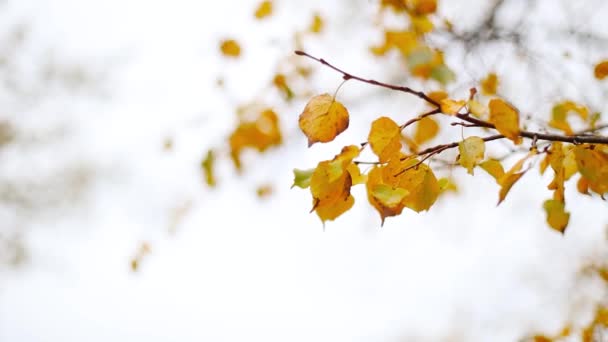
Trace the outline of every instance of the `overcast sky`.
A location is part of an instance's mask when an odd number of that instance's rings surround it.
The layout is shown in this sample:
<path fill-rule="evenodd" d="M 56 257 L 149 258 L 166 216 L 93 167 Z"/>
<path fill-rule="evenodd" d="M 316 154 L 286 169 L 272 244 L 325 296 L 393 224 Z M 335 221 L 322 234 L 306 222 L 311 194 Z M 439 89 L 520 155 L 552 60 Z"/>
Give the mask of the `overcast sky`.
<path fill-rule="evenodd" d="M 1 96 L 7 104 L 0 117 L 16 126 L 17 141 L 0 149 L 0 180 L 17 195 L 0 202 L 0 233 L 21 234 L 28 258 L 18 267 L 2 266 L 0 273 L 0 341 L 513 341 L 536 332 L 556 333 L 569 321 L 583 322 L 591 317 L 593 303 L 606 293 L 603 284 L 580 269 L 606 256 L 607 203 L 577 194 L 573 183 L 567 183 L 568 208 L 573 214 L 565 237 L 546 227 L 542 204 L 552 194 L 545 188 L 551 178 L 532 169 L 513 189 L 501 207 L 496 207 L 498 188 L 493 179 L 479 171 L 474 178 L 454 170 L 461 192 L 443 197 L 428 213 L 405 212 L 398 218 L 389 218 L 381 229 L 378 214 L 368 205 L 364 190 L 353 188 L 356 202 L 352 210 L 324 228 L 316 214 L 310 214 L 310 192 L 291 188 L 292 168 L 311 168 L 320 160 L 331 158 L 344 145 L 364 140 L 371 120 L 382 114 L 402 119 L 424 107 L 415 99 L 383 93 L 369 87 L 347 83 L 339 95 L 351 111 L 351 129 L 330 145 L 307 148 L 305 138 L 297 129 L 297 117 L 304 103 L 278 106 L 286 145 L 263 156 L 246 154 L 246 173 L 238 177 L 226 157 L 218 162 L 219 188 L 206 188 L 198 165 L 207 150 L 222 145 L 236 121 L 235 107 L 260 95 L 271 80 L 277 60 L 291 52 L 293 31 L 307 26 L 314 11 L 323 13 L 328 28 L 320 38 L 304 40 L 307 51 L 333 61 L 351 71 L 391 80 L 399 62 L 375 60 L 366 51 L 379 37 L 373 26 L 377 9 L 372 1 L 277 1 L 275 16 L 260 24 L 252 16 L 257 1 L 133 0 L 8 0 L 0 4 L 2 46 L 16 27 L 25 27 L 24 39 L 14 51 L 16 88 L 5 84 Z M 531 100 L 526 86 L 516 82 L 527 74 L 507 57 L 517 51 L 481 51 L 470 58 L 485 61 L 478 69 L 460 63 L 458 48 L 454 52 L 455 70 L 465 70 L 453 90 L 466 93 L 471 81 L 493 69 L 512 77 L 503 90 L 528 111 L 545 110 L 541 100 L 563 90 L 569 96 L 587 95 L 596 106 L 601 106 L 601 92 L 585 92 L 575 85 L 586 81 L 586 62 L 598 58 L 592 48 L 574 55 L 574 67 L 558 72 L 568 85 L 562 88 L 549 66 L 545 79 L 557 81 Z M 316 92 L 333 92 L 340 83 L 340 75 L 319 68 L 313 81 Z M 243 56 L 234 62 L 218 54 L 219 40 L 234 36 L 243 45 Z M 484 9 L 473 1 L 452 2 L 445 12 L 462 20 Z M 77 79 L 73 83 L 40 79 L 48 63 Z M 144 242 L 151 247 L 134 274 L 130 261 Z M 273 185 L 274 195 L 261 201 L 254 193 L 258 185 Z M 537 11 L 547 14 L 546 27 L 562 20 L 543 9 L 547 1 Z M 550 45 L 542 45 L 534 52 L 553 51 Z M 87 77 L 73 76 L 75 66 Z M 224 89 L 217 88 L 217 78 L 224 79 Z M 275 97 L 263 95 L 264 101 L 278 101 Z M 590 29 L 595 17 L 587 16 Z"/>

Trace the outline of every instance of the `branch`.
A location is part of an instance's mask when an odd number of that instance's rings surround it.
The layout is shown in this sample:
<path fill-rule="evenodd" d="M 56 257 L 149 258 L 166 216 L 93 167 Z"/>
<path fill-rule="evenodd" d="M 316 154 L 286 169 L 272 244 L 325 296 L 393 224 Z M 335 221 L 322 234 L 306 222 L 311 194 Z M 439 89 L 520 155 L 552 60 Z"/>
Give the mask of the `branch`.
<path fill-rule="evenodd" d="M 435 107 L 440 107 L 439 103 L 432 99 L 423 92 L 421 91 L 416 91 L 406 86 L 395 85 L 377 81 L 372 79 L 367 79 L 357 76 L 351 74 L 347 72 L 342 70 L 323 59 L 315 57 L 303 51 L 297 50 L 293 52 L 300 56 L 304 56 L 314 60 L 342 74 L 344 80 L 348 80 L 353 79 L 364 83 L 406 93 L 411 94 L 420 98 L 424 100 L 429 103 Z"/>
<path fill-rule="evenodd" d="M 349 73 L 333 65 L 321 58 L 315 57 L 303 51 L 296 50 L 295 55 L 304 56 L 314 60 L 342 74 L 344 80 L 348 80 L 353 79 L 364 83 L 414 95 L 424 100 L 436 108 L 432 111 L 421 115 L 415 118 L 410 120 L 401 126 L 402 129 L 419 120 L 426 116 L 441 113 L 441 105 L 423 92 L 414 90 L 406 86 L 402 86 L 385 83 L 370 79 L 366 79 Z M 519 134 L 520 137 L 531 139 L 535 141 L 543 140 L 548 141 L 556 141 L 574 144 L 581 144 L 585 143 L 594 144 L 603 144 L 608 145 L 608 136 L 583 134 L 567 135 L 553 134 L 521 130 Z M 471 116 L 467 113 L 458 113 L 453 116 L 472 124 L 467 127 L 482 127 L 497 130 L 494 124 Z M 505 136 L 499 135 L 495 135 L 493 140 L 502 138 Z M 501 0 L 496 2 L 500 4 Z M 366 142 L 361 145 L 365 146 Z M 456 145 L 451 147 L 458 146 L 458 142 Z"/>

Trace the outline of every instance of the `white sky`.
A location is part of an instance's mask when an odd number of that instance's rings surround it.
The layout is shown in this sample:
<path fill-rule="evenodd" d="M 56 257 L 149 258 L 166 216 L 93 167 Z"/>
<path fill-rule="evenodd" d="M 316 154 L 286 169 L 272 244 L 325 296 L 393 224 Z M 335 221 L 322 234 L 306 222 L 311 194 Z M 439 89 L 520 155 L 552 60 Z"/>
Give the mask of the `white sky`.
<path fill-rule="evenodd" d="M 3 152 L 3 172 L 19 179 L 57 173 L 81 166 L 92 175 L 88 191 L 75 203 L 21 215 L 5 208 L 0 211 L 9 226 L 23 228 L 30 258 L 20 269 L 3 269 L 0 275 L 0 341 L 448 341 L 513 341 L 535 331 L 557 332 L 567 321 L 589 319 L 591 302 L 605 294 L 599 280 L 581 277 L 581 266 L 606 257 L 605 233 L 608 217 L 605 201 L 576 195 L 570 182 L 567 191 L 571 222 L 565 237 L 546 227 L 541 203 L 551 195 L 545 188 L 550 179 L 533 170 L 516 185 L 503 205 L 495 207 L 498 189 L 491 178 L 479 172 L 474 179 L 457 172 L 461 194 L 442 198 L 429 213 L 408 213 L 389 219 L 381 230 L 377 214 L 368 206 L 363 189 L 355 189 L 356 207 L 323 230 L 318 217 L 309 213 L 309 192 L 290 188 L 293 168 L 307 168 L 335 154 L 342 145 L 361 141 L 374 117 L 385 114 L 400 119 L 420 108 L 415 99 L 389 96 L 373 99 L 378 90 L 349 83 L 341 93 L 344 104 L 358 103 L 351 108 L 352 128 L 333 144 L 306 149 L 305 139 L 296 129 L 298 106 L 280 108 L 287 146 L 264 156 L 246 155 L 247 173 L 238 178 L 226 160 L 219 163 L 220 188 L 211 191 L 203 185 L 198 165 L 205 150 L 220 145 L 234 123 L 234 106 L 250 99 L 269 82 L 276 59 L 291 51 L 291 31 L 306 26 L 315 9 L 325 14 L 329 28 L 320 42 L 306 41 L 308 52 L 328 58 L 347 69 L 366 75 L 381 75 L 386 66 L 362 52 L 377 38 L 366 23 L 374 20 L 373 7 L 369 1 L 282 1 L 270 22 L 255 25 L 252 14 L 256 1 L 132 0 L 13 0 L 4 5 L 5 23 L 24 22 L 32 25 L 23 69 L 33 71 L 48 47 L 64 61 L 83 61 L 89 69 L 106 75 L 100 96 L 74 95 L 56 88 L 36 106 L 22 106 L 17 113 L 20 127 L 40 134 L 60 128 L 63 137 L 41 147 L 22 147 Z M 244 57 L 236 62 L 223 60 L 216 50 L 220 38 L 233 35 L 243 43 Z M 152 250 L 137 273 L 130 272 L 129 262 L 142 240 L 150 243 Z M 319 68 L 315 86 L 321 92 L 334 91 L 340 76 Z M 190 208 L 174 235 L 168 234 L 172 213 L 190 202 Z M 274 182 L 275 195 L 264 202 L 255 197 L 255 187 L 264 182 Z M 173 152 L 162 151 L 162 144 L 167 137 L 175 139 Z M 226 81 L 226 91 L 215 89 L 215 80 L 222 75 Z"/>

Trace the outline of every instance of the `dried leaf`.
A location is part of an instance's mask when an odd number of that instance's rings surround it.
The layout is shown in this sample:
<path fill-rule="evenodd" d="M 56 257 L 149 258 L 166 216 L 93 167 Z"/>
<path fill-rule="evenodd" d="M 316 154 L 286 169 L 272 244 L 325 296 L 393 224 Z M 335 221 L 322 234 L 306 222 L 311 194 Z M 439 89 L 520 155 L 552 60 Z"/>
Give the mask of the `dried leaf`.
<path fill-rule="evenodd" d="M 594 75 L 598 80 L 602 80 L 608 76 L 608 60 L 604 60 L 596 65 L 594 69 Z"/>
<path fill-rule="evenodd" d="M 503 135 L 511 140 L 516 144 L 521 144 L 522 138 L 518 136 L 520 132 L 519 123 L 519 112 L 511 105 L 500 99 L 492 99 L 489 103 L 490 116 L 489 121 L 495 125 L 497 130 Z"/>
<path fill-rule="evenodd" d="M 337 101 L 329 94 L 323 94 L 314 97 L 309 101 L 304 110 L 300 115 L 299 120 L 299 125 L 304 134 L 308 137 L 308 147 L 312 146 L 315 142 L 330 142 L 338 135 L 348 128 L 349 122 L 349 115 L 347 110 L 341 103 Z"/>

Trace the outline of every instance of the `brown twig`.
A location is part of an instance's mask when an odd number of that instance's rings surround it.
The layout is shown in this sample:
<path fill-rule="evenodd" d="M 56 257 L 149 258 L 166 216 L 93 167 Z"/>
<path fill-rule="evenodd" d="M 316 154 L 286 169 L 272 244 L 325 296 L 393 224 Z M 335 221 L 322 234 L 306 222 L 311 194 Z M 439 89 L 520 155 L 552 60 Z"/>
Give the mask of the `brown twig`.
<path fill-rule="evenodd" d="M 441 113 L 441 105 L 423 92 L 414 90 L 406 86 L 402 86 L 385 83 L 370 79 L 366 79 L 349 73 L 333 65 L 321 58 L 315 57 L 303 51 L 296 50 L 294 54 L 307 57 L 316 61 L 342 74 L 344 80 L 354 79 L 358 81 L 372 85 L 403 92 L 419 97 L 435 107 L 433 111 L 422 115 L 432 115 Z M 585 134 L 585 133 L 573 135 L 565 135 L 545 133 L 521 130 L 519 133 L 519 137 L 531 139 L 538 141 L 542 140 L 547 141 L 556 141 L 574 144 L 581 144 L 585 143 L 594 144 L 604 144 L 608 145 L 608 136 L 594 135 Z M 466 113 L 458 113 L 453 116 L 472 124 L 466 127 L 482 127 L 497 130 L 495 125 L 491 123 L 471 116 Z M 422 118 L 420 116 L 405 123 L 402 127 L 404 128 Z M 600 130 L 596 128 L 595 131 Z"/>
<path fill-rule="evenodd" d="M 422 99 L 436 107 L 440 107 L 440 104 L 428 96 L 423 92 L 414 90 L 406 86 L 402 86 L 381 82 L 371 79 L 367 79 L 354 75 L 342 70 L 323 59 L 315 57 L 303 51 L 297 50 L 293 52 L 300 56 L 304 56 L 314 60 L 342 74 L 344 80 L 348 80 L 352 79 L 375 86 L 379 86 L 385 88 L 397 91 L 408 93 L 416 96 Z"/>

